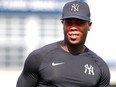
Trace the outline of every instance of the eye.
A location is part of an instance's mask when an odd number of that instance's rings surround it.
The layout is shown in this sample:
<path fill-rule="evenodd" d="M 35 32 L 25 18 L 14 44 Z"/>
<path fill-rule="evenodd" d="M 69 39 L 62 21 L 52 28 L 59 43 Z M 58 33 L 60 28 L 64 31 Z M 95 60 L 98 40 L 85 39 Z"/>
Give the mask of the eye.
<path fill-rule="evenodd" d="M 80 26 L 84 25 L 88 22 L 84 21 L 78 21 L 76 24 Z"/>
<path fill-rule="evenodd" d="M 64 24 L 70 26 L 68 25 L 72 25 L 72 22 L 70 21 L 64 21 Z"/>

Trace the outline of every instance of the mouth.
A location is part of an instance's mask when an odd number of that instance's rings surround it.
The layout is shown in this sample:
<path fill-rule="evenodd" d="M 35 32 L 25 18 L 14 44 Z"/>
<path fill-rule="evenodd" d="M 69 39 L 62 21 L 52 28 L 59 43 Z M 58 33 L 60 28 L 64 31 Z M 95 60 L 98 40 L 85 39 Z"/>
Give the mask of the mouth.
<path fill-rule="evenodd" d="M 75 33 L 76 34 L 69 34 L 69 36 L 72 40 L 76 40 L 78 38 L 79 34 Z"/>

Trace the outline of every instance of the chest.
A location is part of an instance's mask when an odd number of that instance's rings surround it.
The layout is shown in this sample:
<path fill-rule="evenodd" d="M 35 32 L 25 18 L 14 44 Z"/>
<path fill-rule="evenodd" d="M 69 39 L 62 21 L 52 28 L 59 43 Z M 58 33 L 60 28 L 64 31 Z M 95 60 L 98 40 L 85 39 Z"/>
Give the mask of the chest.
<path fill-rule="evenodd" d="M 100 70 L 98 66 L 95 62 L 95 61 L 92 60 L 92 58 L 86 56 L 80 55 L 76 56 L 72 55 L 62 55 L 58 54 L 60 55 L 52 55 L 46 56 L 49 58 L 45 58 L 48 60 L 44 60 L 41 64 L 39 72 L 43 81 L 48 82 L 50 82 L 55 84 L 66 85 L 68 84 L 69 87 L 71 86 L 73 87 L 72 84 L 75 85 L 83 85 L 83 87 L 94 87 L 98 82 L 100 78 Z"/>

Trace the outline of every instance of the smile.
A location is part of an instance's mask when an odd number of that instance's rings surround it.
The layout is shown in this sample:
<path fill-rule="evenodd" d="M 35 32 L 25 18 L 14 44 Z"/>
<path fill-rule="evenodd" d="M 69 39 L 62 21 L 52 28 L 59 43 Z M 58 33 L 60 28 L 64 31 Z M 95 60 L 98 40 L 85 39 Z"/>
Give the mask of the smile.
<path fill-rule="evenodd" d="M 69 37 L 72 39 L 78 39 L 76 38 L 80 35 L 78 34 L 69 34 Z"/>

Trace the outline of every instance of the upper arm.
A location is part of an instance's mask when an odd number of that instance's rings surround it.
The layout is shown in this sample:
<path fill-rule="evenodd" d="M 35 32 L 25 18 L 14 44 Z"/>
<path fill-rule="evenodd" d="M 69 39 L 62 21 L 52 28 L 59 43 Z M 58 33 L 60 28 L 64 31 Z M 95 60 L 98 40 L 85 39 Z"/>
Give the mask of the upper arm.
<path fill-rule="evenodd" d="M 110 72 L 108 67 L 106 63 L 105 62 L 101 64 L 103 65 L 100 67 L 101 71 L 101 76 L 100 80 L 99 85 L 98 87 L 110 87 Z"/>
<path fill-rule="evenodd" d="M 23 74 L 26 72 L 22 72 L 22 73 L 19 78 L 17 82 L 17 87 L 37 87 L 38 79 L 35 78 L 37 77 L 35 77 L 31 74 L 30 73 L 27 75 Z"/>
<path fill-rule="evenodd" d="M 26 60 L 24 66 L 24 68 L 19 78 L 18 77 L 17 86 L 15 87 L 37 87 L 39 80 L 38 67 L 39 69 L 40 60 L 38 60 L 38 57 L 34 52 L 30 54 Z"/>

